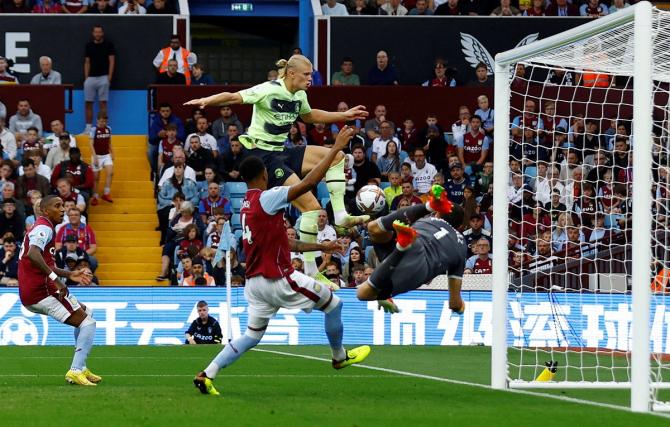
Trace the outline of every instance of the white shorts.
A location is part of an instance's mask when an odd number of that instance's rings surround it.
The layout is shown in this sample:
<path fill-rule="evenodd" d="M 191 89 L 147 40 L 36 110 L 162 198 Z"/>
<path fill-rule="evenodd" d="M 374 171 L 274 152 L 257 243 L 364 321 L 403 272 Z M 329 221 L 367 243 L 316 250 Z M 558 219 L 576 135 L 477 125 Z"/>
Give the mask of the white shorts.
<path fill-rule="evenodd" d="M 245 286 L 245 296 L 248 302 L 248 311 L 250 317 L 254 316 L 264 318 L 271 318 L 280 308 L 299 309 L 309 312 L 315 308 L 327 312 L 339 303 L 339 298 L 333 294 L 330 288 L 299 272 L 295 271 L 289 278 L 275 279 L 268 279 L 261 276 L 257 276 L 247 279 Z"/>
<path fill-rule="evenodd" d="M 26 307 L 30 311 L 37 314 L 41 314 L 49 316 L 61 323 L 63 323 L 76 311 L 81 308 L 80 304 L 74 295 L 70 294 L 61 301 L 57 298 L 53 296 L 49 296 L 45 298 L 37 303 Z"/>
<path fill-rule="evenodd" d="M 98 166 L 96 167 L 94 158 L 92 155 L 91 161 L 91 165 L 94 171 L 97 172 L 101 170 L 106 166 L 109 165 L 113 165 L 113 161 L 110 153 L 105 155 L 98 155 Z"/>

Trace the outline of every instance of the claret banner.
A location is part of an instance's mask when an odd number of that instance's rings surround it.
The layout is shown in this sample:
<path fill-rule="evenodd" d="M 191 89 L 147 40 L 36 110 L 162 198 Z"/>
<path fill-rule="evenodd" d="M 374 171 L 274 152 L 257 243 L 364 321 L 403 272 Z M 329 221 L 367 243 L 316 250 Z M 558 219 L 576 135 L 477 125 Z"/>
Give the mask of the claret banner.
<path fill-rule="evenodd" d="M 344 344 L 404 345 L 490 345 L 492 337 L 492 305 L 490 292 L 472 291 L 462 293 L 467 307 L 463 316 L 453 314 L 448 306 L 448 291 L 414 291 L 394 299 L 402 311 L 391 315 L 377 309 L 377 302 L 359 302 L 353 289 L 343 289 L 337 293 L 343 302 Z M 508 309 L 508 345 L 520 347 L 585 347 L 615 349 L 625 351 L 630 350 L 632 309 L 630 295 L 606 294 L 510 293 Z M 148 345 L 183 344 L 185 331 L 197 316 L 197 301 L 208 301 L 211 315 L 219 319 L 227 343 L 228 320 L 225 288 L 74 288 L 70 291 L 81 301 L 93 309 L 97 324 L 96 345 Z M 3 288 L 0 294 L 0 345 L 71 345 L 73 341 L 72 329 L 44 316 L 33 314 L 21 306 L 17 289 Z M 308 314 L 298 310 L 282 310 L 271 320 L 262 344 L 328 344 L 323 328 L 323 314 L 317 311 Z M 659 353 L 670 353 L 670 296 L 655 296 L 652 300 L 650 320 L 650 350 Z M 231 323 L 233 338 L 244 333 L 248 312 L 242 288 L 234 288 L 232 294 Z"/>

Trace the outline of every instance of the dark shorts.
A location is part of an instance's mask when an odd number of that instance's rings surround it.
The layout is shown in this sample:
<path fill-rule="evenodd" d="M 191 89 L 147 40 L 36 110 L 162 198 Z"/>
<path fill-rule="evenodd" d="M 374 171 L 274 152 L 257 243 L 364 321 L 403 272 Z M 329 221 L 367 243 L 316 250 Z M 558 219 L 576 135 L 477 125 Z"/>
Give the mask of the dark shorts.
<path fill-rule="evenodd" d="M 257 148 L 248 150 L 249 155 L 257 156 L 262 160 L 265 165 L 268 172 L 269 182 L 269 188 L 282 186 L 288 177 L 295 173 L 299 177 L 301 177 L 302 166 L 305 153 L 305 146 L 298 146 L 300 147 L 285 148 L 282 152 L 265 150 Z"/>
<path fill-rule="evenodd" d="M 430 269 L 426 261 L 425 248 L 418 239 L 413 246 L 406 252 L 393 270 L 390 280 L 382 283 L 377 273 L 380 269 L 375 270 L 369 280 L 378 288 L 379 292 L 378 298 L 383 299 L 405 293 L 418 288 L 433 279 L 430 275 Z"/>

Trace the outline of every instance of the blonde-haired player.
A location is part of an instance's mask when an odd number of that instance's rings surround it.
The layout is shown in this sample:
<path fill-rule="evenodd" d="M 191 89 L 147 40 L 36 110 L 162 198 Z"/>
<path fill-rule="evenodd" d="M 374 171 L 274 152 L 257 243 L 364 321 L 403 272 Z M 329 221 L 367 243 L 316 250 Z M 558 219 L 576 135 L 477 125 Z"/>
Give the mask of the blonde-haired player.
<path fill-rule="evenodd" d="M 321 159 L 327 155 L 329 149 L 318 146 L 304 146 L 285 148 L 284 143 L 292 124 L 299 118 L 308 123 L 323 123 L 346 122 L 366 118 L 368 114 L 364 107 L 360 105 L 343 112 L 330 112 L 310 108 L 305 91 L 311 86 L 313 68 L 312 63 L 304 55 L 293 55 L 288 60 L 282 59 L 277 62 L 278 72 L 278 79 L 262 83 L 251 88 L 234 93 L 224 92 L 204 98 L 190 100 L 184 104 L 203 107 L 242 104 L 254 104 L 251 124 L 246 134 L 238 137 L 250 154 L 261 158 L 269 172 L 269 187 L 295 185 L 315 167 Z M 351 227 L 369 220 L 369 216 L 351 216 L 346 211 L 344 201 L 346 180 L 344 172 L 345 156 L 340 151 L 331 164 L 325 177 L 334 213 L 335 225 L 343 227 Z M 315 196 L 309 191 L 291 202 L 302 212 L 300 231 L 301 240 L 311 243 L 316 242 L 318 213 L 321 207 Z M 306 252 L 305 257 L 305 272 L 312 277 L 318 274 L 314 252 Z"/>

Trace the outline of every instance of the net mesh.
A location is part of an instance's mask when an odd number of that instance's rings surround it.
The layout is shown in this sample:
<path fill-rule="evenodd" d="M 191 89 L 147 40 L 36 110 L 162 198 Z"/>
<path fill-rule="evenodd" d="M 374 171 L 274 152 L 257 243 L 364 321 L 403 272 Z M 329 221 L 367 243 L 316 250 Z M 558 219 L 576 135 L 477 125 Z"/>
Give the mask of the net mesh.
<path fill-rule="evenodd" d="M 509 296 L 508 373 L 510 381 L 535 381 L 550 361 L 559 363 L 554 381 L 609 383 L 625 383 L 630 381 L 632 242 L 632 184 L 634 157 L 633 147 L 652 150 L 653 162 L 653 262 L 649 275 L 653 293 L 650 310 L 652 365 L 652 383 L 659 384 L 670 380 L 670 312 L 665 295 L 670 289 L 670 232 L 667 227 L 670 216 L 670 156 L 669 150 L 670 14 L 654 10 L 653 78 L 654 82 L 653 135 L 632 136 L 634 35 L 632 22 L 619 25 L 544 52 L 515 65 L 510 82 L 509 171 L 508 193 L 509 211 Z M 670 400 L 670 395 L 652 386 L 652 401 Z"/>

